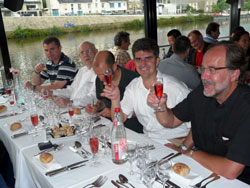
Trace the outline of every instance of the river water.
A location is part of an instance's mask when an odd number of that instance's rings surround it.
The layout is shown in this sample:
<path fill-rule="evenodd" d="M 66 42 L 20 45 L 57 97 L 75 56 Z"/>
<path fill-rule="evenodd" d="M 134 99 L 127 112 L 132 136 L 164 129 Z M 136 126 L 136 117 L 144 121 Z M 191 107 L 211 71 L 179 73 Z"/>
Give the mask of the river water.
<path fill-rule="evenodd" d="M 44 38 L 37 38 L 39 39 L 19 40 L 8 40 L 8 44 L 10 56 L 12 67 L 20 70 L 20 74 L 22 82 L 26 81 L 31 79 L 32 71 L 34 70 L 34 66 L 38 63 L 42 63 L 46 62 L 46 58 L 43 51 L 43 47 L 42 43 Z M 79 68 L 84 65 L 79 61 L 78 53 L 78 48 L 79 44 L 83 41 L 90 41 L 95 44 L 97 49 L 102 50 L 106 50 L 112 47 L 114 43 L 113 39 L 118 30 L 107 31 L 86 33 L 69 34 L 62 36 L 57 37 L 60 39 L 62 47 L 62 51 L 76 62 Z M 159 46 L 168 44 L 167 37 L 167 32 L 172 29 L 175 28 L 179 29 L 183 35 L 187 35 L 190 31 L 196 29 L 200 30 L 203 35 L 205 35 L 205 30 L 208 23 L 204 22 L 199 24 L 191 23 L 174 26 L 169 26 L 161 28 L 158 28 L 158 42 Z M 131 44 L 136 40 L 145 36 L 144 30 L 130 30 L 129 32 L 130 34 Z M 220 37 L 224 37 L 229 36 L 229 21 L 222 21 L 217 23 L 221 24 L 220 29 L 221 33 Z M 245 19 L 246 20 L 241 20 L 241 24 L 246 30 L 250 31 L 250 25 L 249 20 Z M 129 50 L 130 55 L 132 46 L 132 45 L 130 45 Z"/>

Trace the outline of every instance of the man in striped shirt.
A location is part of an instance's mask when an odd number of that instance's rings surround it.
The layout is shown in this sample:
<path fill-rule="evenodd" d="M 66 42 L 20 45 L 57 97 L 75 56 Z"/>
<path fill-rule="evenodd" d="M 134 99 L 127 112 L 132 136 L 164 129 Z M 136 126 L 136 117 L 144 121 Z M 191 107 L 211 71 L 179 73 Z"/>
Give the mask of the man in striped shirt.
<path fill-rule="evenodd" d="M 33 75 L 33 84 L 29 81 L 25 83 L 26 88 L 27 87 L 31 87 L 32 86 L 34 90 L 39 91 L 43 89 L 58 89 L 65 88 L 66 86 L 71 84 L 78 70 L 76 64 L 67 56 L 61 51 L 61 45 L 59 40 L 55 37 L 49 37 L 44 40 L 43 45 L 46 57 L 48 58 L 48 60 L 46 64 L 42 64 L 42 63 L 36 65 L 35 68 Z M 41 86 L 48 78 L 50 81 L 50 85 L 42 86 Z"/>

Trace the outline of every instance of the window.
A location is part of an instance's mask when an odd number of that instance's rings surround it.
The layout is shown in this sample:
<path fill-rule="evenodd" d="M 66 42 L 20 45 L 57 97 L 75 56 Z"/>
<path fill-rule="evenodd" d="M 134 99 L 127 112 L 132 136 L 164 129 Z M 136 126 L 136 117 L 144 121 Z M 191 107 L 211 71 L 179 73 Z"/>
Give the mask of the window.
<path fill-rule="evenodd" d="M 71 8 L 73 8 L 73 4 L 71 4 Z"/>
<path fill-rule="evenodd" d="M 104 8 L 104 3 L 102 3 L 102 8 Z"/>
<path fill-rule="evenodd" d="M 98 8 L 98 3 L 95 3 L 95 7 Z"/>
<path fill-rule="evenodd" d="M 91 4 L 89 2 L 88 4 L 88 8 L 90 9 L 91 8 Z"/>
<path fill-rule="evenodd" d="M 114 8 L 114 3 L 110 3 L 110 8 Z"/>
<path fill-rule="evenodd" d="M 78 4 L 78 9 L 81 9 L 81 4 Z"/>
<path fill-rule="evenodd" d="M 121 3 L 118 3 L 118 8 L 121 8 Z"/>

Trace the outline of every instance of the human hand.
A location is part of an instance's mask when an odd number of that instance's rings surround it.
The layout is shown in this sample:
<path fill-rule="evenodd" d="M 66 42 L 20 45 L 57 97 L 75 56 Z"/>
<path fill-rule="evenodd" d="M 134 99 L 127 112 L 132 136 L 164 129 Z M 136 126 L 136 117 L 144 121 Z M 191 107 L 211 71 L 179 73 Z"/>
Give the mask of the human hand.
<path fill-rule="evenodd" d="M 42 63 L 38 64 L 35 66 L 35 71 L 36 73 L 40 73 L 45 67 L 46 66 Z"/>
<path fill-rule="evenodd" d="M 29 81 L 27 81 L 24 85 L 25 88 L 31 88 L 32 87 L 32 83 Z"/>
<path fill-rule="evenodd" d="M 119 101 L 118 100 L 120 101 L 120 92 L 118 86 L 114 86 L 114 85 L 109 86 L 105 83 L 104 82 L 105 88 L 103 89 L 103 93 L 101 93 L 101 96 L 105 97 L 111 100 L 115 100 Z"/>
<path fill-rule="evenodd" d="M 91 106 L 91 104 L 87 104 L 89 105 L 86 105 L 85 110 L 88 114 L 95 114 L 97 111 L 98 110 L 97 105 Z"/>
<path fill-rule="evenodd" d="M 161 98 L 160 101 L 156 95 L 154 87 L 152 86 L 150 89 L 150 93 L 148 95 L 147 99 L 147 103 L 155 109 L 157 109 L 160 105 L 161 109 L 165 109 L 164 108 L 166 104 L 167 99 L 167 95 L 164 93 L 163 93 Z"/>
<path fill-rule="evenodd" d="M 58 97 L 54 98 L 55 105 L 56 103 L 59 107 L 64 108 L 66 108 L 68 106 L 66 105 L 70 103 L 70 100 L 69 99 L 65 99 L 61 97 Z"/>
<path fill-rule="evenodd" d="M 98 114 L 101 116 L 111 118 L 111 109 L 109 108 L 105 108 Z"/>

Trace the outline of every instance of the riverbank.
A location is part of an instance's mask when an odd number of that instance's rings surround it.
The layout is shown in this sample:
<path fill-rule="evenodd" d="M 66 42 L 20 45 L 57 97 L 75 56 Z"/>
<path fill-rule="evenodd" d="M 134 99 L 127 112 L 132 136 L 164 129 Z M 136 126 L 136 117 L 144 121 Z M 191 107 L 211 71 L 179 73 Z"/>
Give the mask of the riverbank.
<path fill-rule="evenodd" d="M 144 15 L 107 15 L 103 16 L 97 15 L 95 16 L 67 17 L 21 17 L 13 18 L 9 17 L 4 19 L 4 23 L 7 34 L 7 38 L 11 39 L 22 38 L 28 38 L 62 34 L 76 32 L 86 32 L 103 30 L 116 29 L 120 28 L 125 29 L 140 29 L 144 27 Z M 190 22 L 205 21 L 213 20 L 213 16 L 209 15 L 200 15 L 196 16 L 192 15 L 187 15 L 185 16 L 178 16 L 173 17 L 165 16 L 158 16 L 158 27 L 159 27 L 171 24 L 172 25 Z M 72 27 L 65 27 L 65 24 L 74 26 Z"/>

